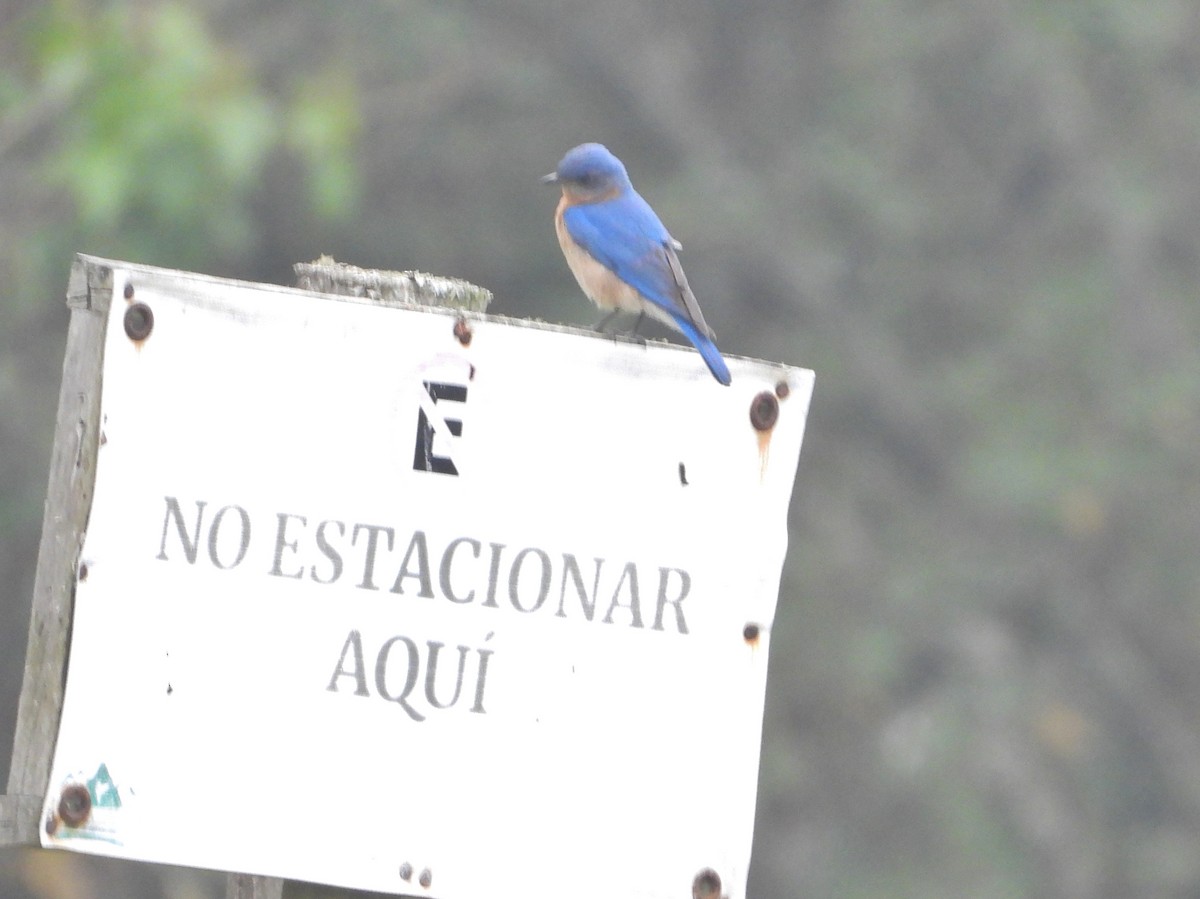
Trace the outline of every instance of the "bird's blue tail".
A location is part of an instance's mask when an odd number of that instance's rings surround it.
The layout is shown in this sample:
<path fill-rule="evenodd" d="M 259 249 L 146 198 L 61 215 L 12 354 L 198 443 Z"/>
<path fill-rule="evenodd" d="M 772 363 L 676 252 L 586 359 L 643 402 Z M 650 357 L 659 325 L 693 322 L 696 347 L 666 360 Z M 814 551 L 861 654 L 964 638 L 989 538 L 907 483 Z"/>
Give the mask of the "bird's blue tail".
<path fill-rule="evenodd" d="M 715 344 L 708 336 L 700 334 L 690 321 L 676 317 L 675 319 L 681 331 L 697 349 L 716 380 L 723 385 L 728 386 L 731 382 L 731 375 L 725 362 Z"/>

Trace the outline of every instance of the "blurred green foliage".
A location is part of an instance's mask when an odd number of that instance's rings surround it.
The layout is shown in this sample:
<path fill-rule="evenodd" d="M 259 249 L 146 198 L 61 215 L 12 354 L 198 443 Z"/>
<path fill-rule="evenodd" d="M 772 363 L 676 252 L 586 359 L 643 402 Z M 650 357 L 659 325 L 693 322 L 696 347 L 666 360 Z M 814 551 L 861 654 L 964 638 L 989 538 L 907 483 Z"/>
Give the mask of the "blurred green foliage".
<path fill-rule="evenodd" d="M 26 78 L 20 87 L 9 81 L 9 100 L 0 113 L 17 118 L 37 115 L 37 107 L 54 107 L 54 139 L 37 168 L 48 188 L 61 192 L 77 212 L 70 233 L 37 234 L 36 243 L 52 242 L 57 253 L 83 245 L 96 253 L 190 267 L 252 256 L 256 246 L 255 205 L 265 169 L 287 152 L 302 163 L 304 178 L 299 186 L 318 218 L 335 219 L 348 215 L 360 189 L 354 155 L 361 122 L 353 79 L 333 69 L 296 73 L 285 97 L 262 86 L 252 59 L 217 40 L 196 8 L 176 2 L 99 5 L 59 0 L 32 9 L 21 26 Z"/>

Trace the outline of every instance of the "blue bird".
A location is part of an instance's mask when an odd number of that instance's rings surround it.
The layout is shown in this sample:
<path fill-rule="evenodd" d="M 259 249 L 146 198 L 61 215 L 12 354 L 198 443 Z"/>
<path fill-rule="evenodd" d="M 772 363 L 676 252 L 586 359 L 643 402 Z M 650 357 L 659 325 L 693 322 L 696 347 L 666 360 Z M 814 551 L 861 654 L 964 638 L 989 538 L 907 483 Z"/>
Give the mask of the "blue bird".
<path fill-rule="evenodd" d="M 694 345 L 718 382 L 729 386 L 731 375 L 713 340 L 714 334 L 706 323 L 685 276 L 676 251 L 680 248 L 647 202 L 634 189 L 623 163 L 600 143 L 586 143 L 569 150 L 553 172 L 541 180 L 561 186 L 562 194 L 554 216 L 557 236 L 568 265 L 585 294 L 600 308 L 615 314 L 622 311 L 647 314 L 683 334 Z"/>

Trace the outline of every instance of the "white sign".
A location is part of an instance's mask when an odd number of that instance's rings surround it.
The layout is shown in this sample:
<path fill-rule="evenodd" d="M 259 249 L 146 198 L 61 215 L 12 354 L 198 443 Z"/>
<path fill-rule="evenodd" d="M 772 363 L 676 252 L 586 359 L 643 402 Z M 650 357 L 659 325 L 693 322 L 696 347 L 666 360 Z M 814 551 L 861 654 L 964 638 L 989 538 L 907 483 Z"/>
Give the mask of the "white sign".
<path fill-rule="evenodd" d="M 441 310 L 389 307 L 134 266 L 116 269 L 103 364 L 102 430 L 94 497 L 78 578 L 65 704 L 45 809 L 44 846 L 448 899 L 687 896 L 697 873 L 711 868 L 731 899 L 743 896 L 751 848 L 768 648 L 787 539 L 785 519 L 814 379 L 810 371 L 731 357 L 732 387 L 719 386 L 691 348 L 629 343 L 575 331 Z"/>

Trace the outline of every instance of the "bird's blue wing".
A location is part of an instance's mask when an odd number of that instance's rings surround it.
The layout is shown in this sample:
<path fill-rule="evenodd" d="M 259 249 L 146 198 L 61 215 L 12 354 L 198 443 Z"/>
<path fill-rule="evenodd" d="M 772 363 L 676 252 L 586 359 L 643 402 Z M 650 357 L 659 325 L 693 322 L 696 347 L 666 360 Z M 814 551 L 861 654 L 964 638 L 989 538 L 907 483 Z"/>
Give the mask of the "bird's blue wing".
<path fill-rule="evenodd" d="M 617 197 L 597 203 L 572 205 L 563 211 L 563 220 L 571 238 L 591 256 L 650 301 L 668 313 L 679 329 L 698 350 L 717 380 L 727 386 L 730 382 L 730 374 L 712 339 L 712 332 L 705 322 L 676 255 L 675 242 L 651 208 L 637 192 L 629 189 Z"/>
<path fill-rule="evenodd" d="M 669 234 L 649 205 L 634 191 L 627 191 L 620 196 L 601 202 L 571 206 L 564 211 L 563 219 L 571 236 L 586 252 L 649 300 L 675 317 L 693 318 L 686 306 L 666 255 L 666 249 L 672 246 Z"/>

